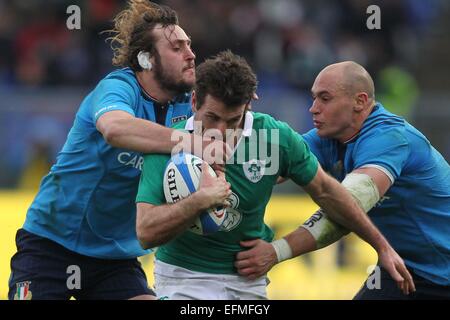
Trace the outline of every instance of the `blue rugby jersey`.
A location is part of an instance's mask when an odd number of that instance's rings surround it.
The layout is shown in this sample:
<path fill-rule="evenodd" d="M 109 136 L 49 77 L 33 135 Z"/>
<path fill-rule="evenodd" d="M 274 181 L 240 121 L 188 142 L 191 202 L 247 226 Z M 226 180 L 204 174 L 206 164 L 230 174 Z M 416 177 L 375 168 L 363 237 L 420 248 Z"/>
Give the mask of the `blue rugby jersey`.
<path fill-rule="evenodd" d="M 111 73 L 101 80 L 97 86 L 82 102 L 66 141 L 48 175 L 43 178 L 37 195 L 28 210 L 26 220 L 23 228 L 30 232 L 50 239 L 77 253 L 93 257 L 108 259 L 127 259 L 143 255 L 151 251 L 141 249 L 135 232 L 136 214 L 136 206 L 135 202 L 143 158 L 141 153 L 113 147 L 106 143 L 102 135 L 96 128 L 96 122 L 103 113 L 115 110 L 122 110 L 136 117 L 152 121 L 162 118 L 163 125 L 170 126 L 174 123 L 189 118 L 192 114 L 189 93 L 181 95 L 168 104 L 164 110 L 142 90 L 132 70 L 125 68 Z"/>
<path fill-rule="evenodd" d="M 315 128 L 303 136 L 312 151 L 317 157 L 322 167 L 340 181 L 349 173 L 356 169 L 366 166 L 374 166 L 385 172 L 390 178 L 393 184 L 375 207 L 368 212 L 370 218 L 404 260 L 407 266 L 420 276 L 440 285 L 450 285 L 450 166 L 442 156 L 420 132 L 403 119 L 387 111 L 381 104 L 377 103 L 374 110 L 364 123 L 362 129 L 356 137 L 344 145 L 333 139 L 320 138 Z"/>

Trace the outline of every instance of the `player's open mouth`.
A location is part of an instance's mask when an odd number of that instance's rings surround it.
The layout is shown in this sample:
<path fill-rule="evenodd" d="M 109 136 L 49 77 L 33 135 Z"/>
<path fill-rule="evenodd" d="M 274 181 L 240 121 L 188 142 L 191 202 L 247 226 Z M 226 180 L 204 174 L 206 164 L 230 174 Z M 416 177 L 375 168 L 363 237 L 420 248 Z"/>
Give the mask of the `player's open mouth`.
<path fill-rule="evenodd" d="M 314 120 L 313 119 L 313 123 L 314 127 L 318 128 L 322 126 L 323 124 L 324 123 Z"/>

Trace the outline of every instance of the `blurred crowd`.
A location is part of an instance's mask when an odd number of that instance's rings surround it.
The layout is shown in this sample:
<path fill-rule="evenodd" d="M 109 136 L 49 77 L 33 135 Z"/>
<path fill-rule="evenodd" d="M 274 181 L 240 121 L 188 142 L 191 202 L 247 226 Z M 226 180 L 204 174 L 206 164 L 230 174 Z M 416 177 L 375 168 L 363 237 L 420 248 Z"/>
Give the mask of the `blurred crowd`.
<path fill-rule="evenodd" d="M 166 0 L 153 2 L 169 5 L 178 12 L 181 26 L 191 35 L 198 63 L 208 56 L 228 48 L 248 59 L 258 73 L 259 90 L 266 93 L 260 110 L 273 114 L 289 122 L 296 130 L 307 130 L 309 116 L 296 116 L 308 110 L 298 110 L 298 104 L 305 106 L 309 91 L 316 75 L 324 66 L 337 61 L 354 60 L 365 66 L 374 77 L 377 89 L 377 97 L 391 106 L 391 110 L 407 118 L 419 93 L 414 73 L 421 60 L 418 54 L 422 42 L 438 17 L 444 0 L 245 0 Z M 69 110 L 67 100 L 79 102 L 84 94 L 113 68 L 111 64 L 112 52 L 107 41 L 108 34 L 101 32 L 113 28 L 112 18 L 127 5 L 125 0 L 28 0 L 18 1 L 0 0 L 0 113 L 0 152 L 7 157 L 0 157 L 0 166 L 8 168 L 0 174 L 0 187 L 37 185 L 26 181 L 39 181 L 55 158 L 73 119 L 73 107 Z M 381 12 L 381 30 L 368 30 L 366 23 L 369 15 L 366 10 L 372 4 L 379 5 Z M 81 9 L 81 30 L 69 30 L 65 24 L 70 15 L 66 9 L 75 4 Z M 48 92 L 63 92 L 65 88 L 83 88 L 79 97 L 71 93 L 52 101 Z M 67 114 L 44 111 L 48 104 L 68 110 Z M 24 95 L 23 90 L 33 90 L 29 100 Z M 42 98 L 40 104 L 35 102 L 37 91 Z M 285 107 L 273 109 L 273 101 Z M 23 121 L 26 117 L 28 123 L 25 130 Z M 274 92 L 272 101 L 269 91 Z M 24 97 L 24 102 L 17 98 Z"/>
<path fill-rule="evenodd" d="M 155 2 L 166 4 L 177 10 L 182 25 L 193 38 L 193 45 L 198 57 L 198 61 L 225 48 L 230 48 L 250 60 L 262 76 L 279 79 L 302 89 L 309 88 L 316 74 L 324 65 L 341 60 L 355 60 L 364 65 L 376 75 L 384 68 L 392 64 L 400 65 L 407 70 L 413 68 L 416 61 L 415 52 L 421 36 L 439 12 L 440 1 L 402 0 L 377 1 L 373 0 L 249 0 L 245 1 L 233 0 L 168 0 Z M 111 69 L 111 51 L 105 40 L 108 34 L 98 34 L 112 27 L 112 19 L 126 4 L 126 0 L 88 0 L 84 1 L 62 0 L 38 0 L 14 1 L 0 0 L 0 86 L 89 85 L 95 82 Z M 369 33 L 365 22 L 369 15 L 366 10 L 370 4 L 378 4 L 381 9 L 381 29 Z M 65 10 L 74 3 L 81 8 L 81 30 L 68 30 L 65 23 L 69 15 Z"/>

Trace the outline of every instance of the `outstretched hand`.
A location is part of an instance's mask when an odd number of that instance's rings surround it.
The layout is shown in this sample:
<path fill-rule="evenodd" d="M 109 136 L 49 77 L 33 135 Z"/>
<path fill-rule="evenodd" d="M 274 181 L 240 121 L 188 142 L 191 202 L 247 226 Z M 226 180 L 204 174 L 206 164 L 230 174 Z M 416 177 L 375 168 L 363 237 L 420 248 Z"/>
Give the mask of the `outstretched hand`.
<path fill-rule="evenodd" d="M 401 258 L 392 248 L 390 248 L 378 252 L 379 262 L 382 267 L 389 273 L 392 278 L 396 281 L 399 288 L 403 293 L 407 295 L 415 291 L 415 287 L 413 279 L 406 267 L 403 260 Z"/>

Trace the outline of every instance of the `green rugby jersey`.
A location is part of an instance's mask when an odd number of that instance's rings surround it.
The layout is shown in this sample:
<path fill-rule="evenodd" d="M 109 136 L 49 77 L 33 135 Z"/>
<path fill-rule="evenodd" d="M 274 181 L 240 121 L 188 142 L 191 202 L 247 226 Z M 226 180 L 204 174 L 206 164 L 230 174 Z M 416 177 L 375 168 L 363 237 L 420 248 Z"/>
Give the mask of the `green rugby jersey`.
<path fill-rule="evenodd" d="M 241 240 L 262 239 L 269 242 L 273 239 L 274 232 L 264 223 L 265 209 L 277 180 L 280 175 L 291 179 L 299 185 L 307 185 L 314 177 L 318 168 L 318 162 L 316 158 L 310 151 L 303 138 L 285 123 L 276 120 L 268 115 L 260 113 L 246 112 L 244 127 L 242 136 L 231 159 L 226 163 L 226 179 L 231 185 L 232 194 L 230 200 L 231 208 L 227 208 L 227 217 L 220 231 L 210 235 L 203 236 L 187 231 L 164 245 L 159 247 L 156 254 L 158 260 L 195 271 L 219 274 L 233 274 L 237 273 L 234 263 L 237 252 L 247 250 L 239 245 Z M 160 205 L 166 203 L 163 189 L 163 176 L 169 155 L 153 155 L 144 156 L 144 163 L 136 202 L 145 202 L 155 205 Z M 193 130 L 193 117 L 177 124 L 176 128 L 188 130 Z"/>

